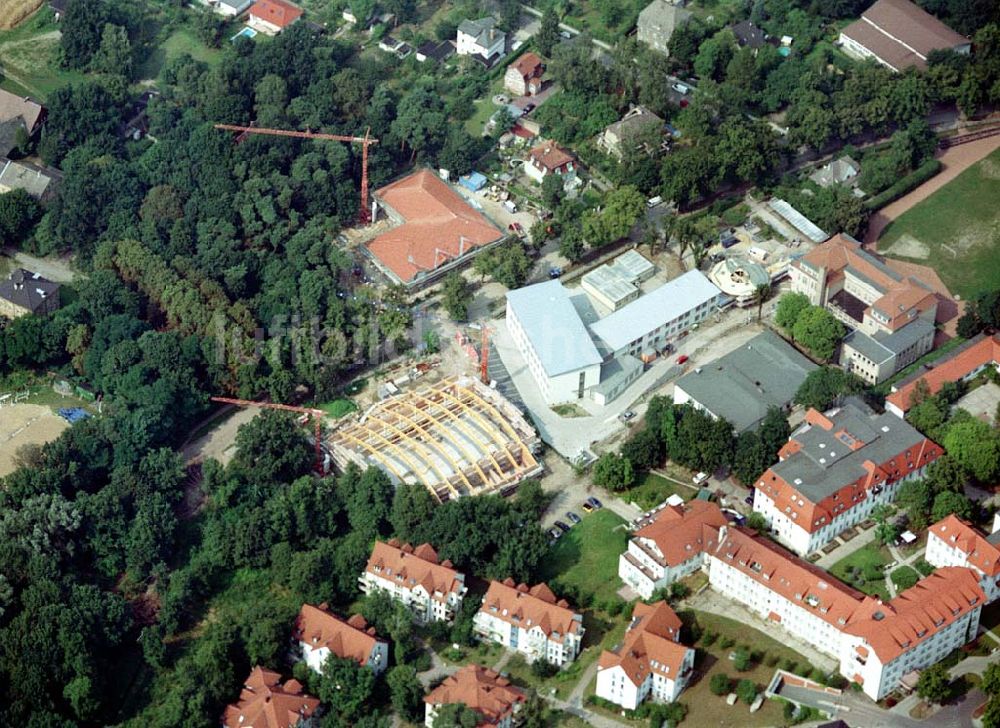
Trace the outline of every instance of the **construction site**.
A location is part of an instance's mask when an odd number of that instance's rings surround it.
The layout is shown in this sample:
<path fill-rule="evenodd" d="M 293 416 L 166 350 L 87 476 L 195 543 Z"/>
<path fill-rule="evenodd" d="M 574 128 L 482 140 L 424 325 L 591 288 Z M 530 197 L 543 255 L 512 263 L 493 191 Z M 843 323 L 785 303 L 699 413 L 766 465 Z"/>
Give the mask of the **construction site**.
<path fill-rule="evenodd" d="M 327 443 L 337 469 L 342 471 L 352 463 L 363 469 L 372 466 L 380 467 L 397 484 L 423 485 L 441 503 L 461 496 L 512 492 L 523 480 L 540 474 L 544 466 L 535 457 L 542 444 L 532 426 L 514 406 L 495 390 L 468 376 L 449 377 L 434 385 L 402 392 L 376 403 L 354 421 L 345 422 L 328 436 Z"/>

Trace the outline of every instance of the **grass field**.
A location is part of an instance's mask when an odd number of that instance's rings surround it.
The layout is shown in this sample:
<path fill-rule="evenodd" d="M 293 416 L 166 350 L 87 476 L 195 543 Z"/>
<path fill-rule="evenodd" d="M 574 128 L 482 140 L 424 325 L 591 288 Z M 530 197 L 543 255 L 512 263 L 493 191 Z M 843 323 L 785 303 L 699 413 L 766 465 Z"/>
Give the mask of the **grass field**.
<path fill-rule="evenodd" d="M 329 416 L 335 418 L 340 418 L 358 410 L 357 406 L 351 399 L 338 399 L 318 406 Z"/>
<path fill-rule="evenodd" d="M 664 502 L 670 495 L 677 494 L 687 501 L 697 494 L 697 489 L 682 486 L 654 473 L 646 473 L 638 484 L 620 495 L 624 500 L 633 502 L 644 510 L 648 510 Z"/>
<path fill-rule="evenodd" d="M 935 269 L 952 292 L 968 298 L 983 290 L 1000 287 L 1000 207 L 1000 149 L 965 171 L 935 193 L 906 212 L 886 227 L 878 243 L 879 251 L 888 255 L 927 264 Z"/>
<path fill-rule="evenodd" d="M 175 31 L 161 44 L 159 48 L 147 57 L 137 70 L 137 77 L 145 79 L 155 79 L 166 64 L 186 53 L 196 60 L 212 65 L 217 64 L 222 59 L 222 50 L 210 48 L 203 43 L 189 30 L 184 27 Z"/>
<path fill-rule="evenodd" d="M 58 56 L 60 33 L 51 11 L 45 7 L 16 28 L 0 32 L 0 64 L 3 74 L 2 87 L 15 93 L 26 93 L 43 102 L 56 88 L 85 78 L 81 73 L 59 69 Z"/>
<path fill-rule="evenodd" d="M 884 568 L 891 560 L 888 550 L 873 544 L 869 544 L 839 561 L 830 569 L 830 573 L 839 579 L 865 593 L 874 596 L 878 596 L 887 601 L 889 596 L 884 577 Z M 853 574 L 856 570 L 860 570 L 861 574 L 860 578 L 854 579 Z"/>
<path fill-rule="evenodd" d="M 10 29 L 17 25 L 34 12 L 41 6 L 43 0 L 0 0 L 0 28 L 5 29 Z"/>
<path fill-rule="evenodd" d="M 561 588 L 571 588 L 578 592 L 592 594 L 598 603 L 617 598 L 616 591 L 622 586 L 617 576 L 619 555 L 627 548 L 627 532 L 618 526 L 624 525 L 624 520 L 612 512 L 605 509 L 584 516 L 582 521 L 556 542 L 543 566 L 542 579 L 549 582 L 558 595 Z"/>

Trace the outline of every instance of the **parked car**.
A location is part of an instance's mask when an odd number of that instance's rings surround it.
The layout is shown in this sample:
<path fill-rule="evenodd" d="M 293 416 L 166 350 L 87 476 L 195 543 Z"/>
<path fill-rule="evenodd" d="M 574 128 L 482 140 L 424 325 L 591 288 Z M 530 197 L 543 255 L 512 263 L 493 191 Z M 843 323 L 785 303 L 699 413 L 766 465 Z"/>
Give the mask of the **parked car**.
<path fill-rule="evenodd" d="M 565 30 L 561 30 L 559 33 L 560 37 L 566 40 L 570 40 L 573 36 L 570 32 Z"/>
<path fill-rule="evenodd" d="M 693 478 L 693 483 L 696 485 L 700 485 L 709 479 L 709 475 L 704 472 L 698 472 Z"/>
<path fill-rule="evenodd" d="M 567 532 L 572 528 L 564 522 L 559 520 L 558 520 L 553 523 L 557 528 L 563 532 Z"/>
<path fill-rule="evenodd" d="M 589 514 L 595 510 L 594 506 L 589 503 L 589 501 L 583 503 L 581 507 L 584 512 Z"/>
<path fill-rule="evenodd" d="M 548 274 L 550 279 L 555 279 L 559 278 L 562 274 L 562 269 L 558 267 L 550 267 Z"/>
<path fill-rule="evenodd" d="M 582 519 L 575 512 L 571 511 L 567 511 L 565 515 L 572 525 L 580 523 Z"/>
<path fill-rule="evenodd" d="M 547 531 L 548 536 L 554 541 L 559 539 L 562 535 L 562 531 L 558 528 L 552 528 Z"/>
<path fill-rule="evenodd" d="M 524 114 L 528 114 L 536 108 L 536 104 L 529 102 L 524 107 Z"/>
<path fill-rule="evenodd" d="M 595 509 L 599 509 L 603 508 L 603 503 L 595 497 L 588 497 L 587 502 Z"/>
<path fill-rule="evenodd" d="M 621 416 L 622 421 L 627 422 L 631 420 L 636 416 L 635 412 L 631 410 L 626 410 L 628 411 L 623 412 Z"/>
<path fill-rule="evenodd" d="M 689 360 L 689 356 L 687 355 L 682 355 L 677 358 L 676 362 L 679 366 L 685 363 Z"/>
<path fill-rule="evenodd" d="M 745 496 L 744 501 L 747 505 L 752 506 L 754 500 L 753 495 L 750 495 L 746 497 Z"/>
<path fill-rule="evenodd" d="M 671 88 L 675 91 L 683 95 L 687 95 L 691 91 L 691 87 L 683 83 L 679 82 L 676 82 L 671 85 Z"/>

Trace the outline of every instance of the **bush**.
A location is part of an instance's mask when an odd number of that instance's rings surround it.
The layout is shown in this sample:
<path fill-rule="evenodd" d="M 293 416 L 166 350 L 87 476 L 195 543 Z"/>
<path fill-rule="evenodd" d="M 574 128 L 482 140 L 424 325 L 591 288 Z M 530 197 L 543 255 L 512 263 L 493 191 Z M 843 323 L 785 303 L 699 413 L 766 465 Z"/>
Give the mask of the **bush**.
<path fill-rule="evenodd" d="M 723 649 L 727 649 L 731 647 L 735 644 L 735 640 L 734 640 L 728 636 L 722 636 L 719 642 L 719 646 Z"/>
<path fill-rule="evenodd" d="M 768 655 L 765 661 L 765 665 L 769 667 L 775 667 L 778 663 L 780 659 L 777 655 Z"/>
<path fill-rule="evenodd" d="M 902 591 L 916 585 L 919 580 L 919 574 L 913 568 L 904 565 L 892 571 L 890 575 L 893 582 L 898 590 Z"/>
<path fill-rule="evenodd" d="M 925 577 L 930 575 L 935 569 L 935 567 L 928 563 L 924 558 L 919 558 L 914 564 L 914 566 L 919 573 Z"/>
<path fill-rule="evenodd" d="M 752 680 L 746 679 L 741 679 L 737 685 L 736 692 L 740 700 L 747 704 L 751 704 L 756 700 L 758 692 L 757 686 Z"/>
<path fill-rule="evenodd" d="M 559 672 L 559 668 L 544 660 L 536 659 L 531 665 L 531 672 L 534 676 L 542 679 L 546 679 L 552 677 Z"/>
<path fill-rule="evenodd" d="M 872 197 L 865 201 L 865 205 L 871 210 L 877 210 L 898 199 L 937 174 L 941 168 L 941 162 L 936 159 L 930 159 L 910 174 L 904 177 L 887 189 L 879 194 Z"/>
<path fill-rule="evenodd" d="M 782 661 L 782 669 L 789 672 L 795 672 L 797 665 L 796 661 L 787 658 Z"/>
<path fill-rule="evenodd" d="M 735 669 L 739 671 L 747 671 L 752 667 L 752 663 L 750 651 L 743 647 L 736 649 L 733 658 L 733 664 Z"/>
<path fill-rule="evenodd" d="M 727 674 L 721 673 L 717 673 L 711 677 L 709 686 L 712 693 L 720 696 L 728 694 L 731 689 L 731 681 Z"/>
<path fill-rule="evenodd" d="M 717 641 L 717 636 L 714 632 L 706 631 L 701 639 L 701 643 L 703 647 L 709 647 Z"/>

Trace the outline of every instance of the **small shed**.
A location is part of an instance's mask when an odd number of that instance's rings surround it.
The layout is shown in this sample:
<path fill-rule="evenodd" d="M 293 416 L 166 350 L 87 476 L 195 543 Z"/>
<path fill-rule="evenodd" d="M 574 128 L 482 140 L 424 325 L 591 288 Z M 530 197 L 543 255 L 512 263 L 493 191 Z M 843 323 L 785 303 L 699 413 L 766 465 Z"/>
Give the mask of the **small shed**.
<path fill-rule="evenodd" d="M 479 172 L 474 171 L 466 175 L 461 176 L 458 183 L 463 187 L 471 191 L 480 191 L 487 183 L 487 178 Z"/>

